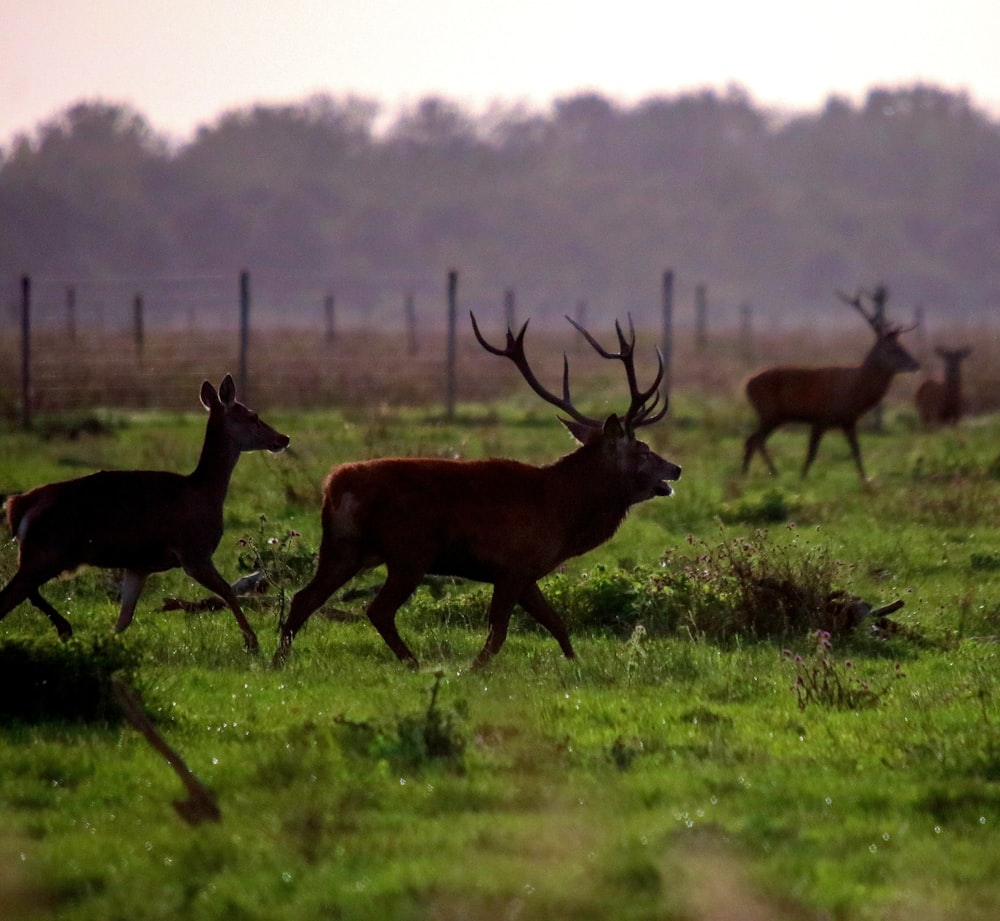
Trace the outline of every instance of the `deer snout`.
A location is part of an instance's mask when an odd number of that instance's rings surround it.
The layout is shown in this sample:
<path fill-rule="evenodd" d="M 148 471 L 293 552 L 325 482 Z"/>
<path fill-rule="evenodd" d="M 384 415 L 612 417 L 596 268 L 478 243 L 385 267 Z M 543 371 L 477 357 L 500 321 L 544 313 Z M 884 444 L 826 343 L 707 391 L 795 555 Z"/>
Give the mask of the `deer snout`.
<path fill-rule="evenodd" d="M 668 481 L 675 481 L 680 479 L 682 470 L 680 466 L 664 460 L 664 466 L 663 477 L 655 491 L 657 496 L 672 496 L 673 490 L 669 485 Z"/>
<path fill-rule="evenodd" d="M 290 440 L 289 436 L 277 432 L 272 444 L 267 447 L 267 450 L 271 453 L 279 453 L 289 446 Z"/>

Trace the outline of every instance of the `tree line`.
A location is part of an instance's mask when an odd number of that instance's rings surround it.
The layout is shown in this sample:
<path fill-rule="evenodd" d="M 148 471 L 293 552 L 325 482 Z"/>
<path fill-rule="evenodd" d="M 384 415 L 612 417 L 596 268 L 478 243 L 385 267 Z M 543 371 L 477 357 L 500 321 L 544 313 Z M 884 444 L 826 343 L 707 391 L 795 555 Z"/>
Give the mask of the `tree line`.
<path fill-rule="evenodd" d="M 291 105 L 254 105 L 224 113 L 182 144 L 171 143 L 128 105 L 79 101 L 0 152 L 0 265 L 10 278 L 25 273 L 61 279 L 118 275 L 141 277 L 206 273 L 232 275 L 240 269 L 330 279 L 340 299 L 368 306 L 403 290 L 440 295 L 442 277 L 454 265 L 479 288 L 530 290 L 535 309 L 579 298 L 620 311 L 656 301 L 657 279 L 665 268 L 675 268 L 680 278 L 708 283 L 717 299 L 753 302 L 764 310 L 839 312 L 832 292 L 885 281 L 896 299 L 947 314 L 982 316 L 1000 300 L 1000 125 L 962 93 L 920 84 L 899 88 L 874 88 L 857 104 L 833 95 L 819 111 L 778 116 L 758 106 L 740 87 L 655 97 L 626 106 L 592 92 L 559 99 L 545 113 L 499 104 L 477 115 L 442 97 L 426 97 L 382 127 L 380 105 L 368 99 L 316 96 Z"/>

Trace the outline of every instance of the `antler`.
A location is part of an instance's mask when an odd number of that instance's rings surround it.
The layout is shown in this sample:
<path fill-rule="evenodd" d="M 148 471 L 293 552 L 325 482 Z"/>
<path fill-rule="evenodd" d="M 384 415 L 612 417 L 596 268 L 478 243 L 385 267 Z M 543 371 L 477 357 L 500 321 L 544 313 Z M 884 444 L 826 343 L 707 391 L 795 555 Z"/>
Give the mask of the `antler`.
<path fill-rule="evenodd" d="M 587 340 L 599 355 L 604 358 L 621 360 L 625 366 L 631 401 L 623 422 L 626 431 L 631 432 L 636 428 L 656 422 L 663 418 L 668 408 L 668 401 L 664 399 L 663 406 L 650 417 L 660 400 L 660 395 L 658 389 L 664 374 L 662 355 L 657 347 L 658 372 L 652 385 L 645 391 L 639 392 L 634 364 L 635 330 L 629 313 L 629 336 L 627 340 L 617 319 L 615 327 L 619 342 L 619 351 L 615 353 L 604 349 L 586 329 L 567 315 L 566 318 Z M 652 397 L 653 401 L 647 407 L 646 402 Z"/>
<path fill-rule="evenodd" d="M 586 416 L 572 405 L 569 388 L 568 360 L 564 353 L 563 386 L 563 397 L 561 398 L 550 392 L 540 383 L 531 370 L 524 352 L 524 338 L 529 321 L 524 323 L 515 337 L 509 327 L 506 333 L 506 347 L 502 349 L 489 344 L 481 334 L 474 314 L 470 312 L 474 333 L 481 346 L 491 353 L 511 360 L 520 372 L 533 391 L 549 403 L 562 410 L 578 422 L 591 427 L 600 428 L 602 424 L 600 420 Z"/>
<path fill-rule="evenodd" d="M 885 307 L 888 297 L 888 288 L 883 284 L 879 284 L 870 292 L 864 292 L 860 288 L 853 298 L 838 290 L 837 294 L 842 300 L 857 309 L 880 338 L 892 334 L 897 335 L 914 330 L 920 324 L 916 323 L 908 327 L 904 327 L 888 324 L 885 314 Z M 872 303 L 872 314 L 867 313 L 861 303 L 861 297 L 866 294 Z"/>
<path fill-rule="evenodd" d="M 880 285 L 869 296 L 873 303 L 873 309 L 870 315 L 862 305 L 861 300 L 864 293 L 860 288 L 852 298 L 838 289 L 837 295 L 846 303 L 854 307 L 865 319 L 877 335 L 881 336 L 885 333 L 884 307 L 887 296 L 887 291 L 885 287 Z"/>
<path fill-rule="evenodd" d="M 624 429 L 631 434 L 638 427 L 651 424 L 663 418 L 669 407 L 666 398 L 657 412 L 653 413 L 660 401 L 658 389 L 664 374 L 662 356 L 657 348 L 658 371 L 652 386 L 644 391 L 639 391 L 634 365 L 635 332 L 629 315 L 629 338 L 625 336 L 617 320 L 615 326 L 619 341 L 619 352 L 609 352 L 582 326 L 567 315 L 567 320 L 585 337 L 598 354 L 605 358 L 621 360 L 625 366 L 631 401 L 623 421 Z M 528 322 L 524 322 L 516 337 L 508 327 L 506 348 L 501 349 L 491 345 L 481 335 L 474 315 L 470 313 L 476 338 L 487 351 L 511 360 L 534 391 L 549 403 L 561 409 L 577 421 L 589 426 L 600 428 L 603 423 L 599 420 L 586 416 L 572 406 L 569 387 L 568 360 L 564 353 L 563 395 L 561 399 L 545 389 L 531 371 L 525 355 L 523 341 Z"/>

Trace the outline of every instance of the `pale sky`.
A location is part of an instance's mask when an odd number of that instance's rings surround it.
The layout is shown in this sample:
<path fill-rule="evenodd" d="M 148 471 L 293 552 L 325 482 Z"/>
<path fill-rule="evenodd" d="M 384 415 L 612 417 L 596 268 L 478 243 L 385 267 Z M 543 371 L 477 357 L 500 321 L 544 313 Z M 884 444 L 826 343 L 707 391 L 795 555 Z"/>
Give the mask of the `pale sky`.
<path fill-rule="evenodd" d="M 545 110 L 555 98 L 591 90 L 623 103 L 696 89 L 741 85 L 758 107 L 814 111 L 834 92 L 859 102 L 870 87 L 926 81 L 950 91 L 967 91 L 975 104 L 1000 117 L 1000 4 L 989 0 L 627 0 L 604 2 L 575 0 L 0 0 L 0 147 L 80 100 L 130 104 L 158 131 L 180 142 L 227 110 L 256 103 L 298 102 L 319 91 L 338 97 L 355 94 L 381 102 L 389 114 L 432 93 L 479 111 L 491 100 Z"/>

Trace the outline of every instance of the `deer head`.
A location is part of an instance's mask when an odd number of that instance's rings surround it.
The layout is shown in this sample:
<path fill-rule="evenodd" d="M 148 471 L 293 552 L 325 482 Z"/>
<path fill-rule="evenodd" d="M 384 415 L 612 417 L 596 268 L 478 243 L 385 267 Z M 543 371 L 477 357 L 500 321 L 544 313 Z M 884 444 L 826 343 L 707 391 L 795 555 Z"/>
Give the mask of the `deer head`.
<path fill-rule="evenodd" d="M 508 327 L 505 348 L 494 347 L 483 338 L 474 315 L 470 314 L 475 335 L 481 346 L 491 353 L 511 360 L 533 391 L 547 402 L 561 410 L 570 418 L 558 417 L 578 442 L 585 446 L 600 445 L 605 457 L 611 460 L 621 480 L 629 485 L 629 504 L 659 496 L 669 496 L 673 492 L 668 482 L 680 478 L 681 468 L 659 456 L 635 436 L 636 429 L 655 423 L 665 416 L 669 404 L 665 396 L 660 407 L 659 387 L 664 373 L 662 358 L 657 348 L 658 371 L 652 384 L 644 390 L 639 389 L 634 363 L 635 331 L 630 317 L 628 337 L 617 321 L 615 325 L 619 343 L 618 352 L 608 351 L 581 325 L 566 317 L 601 357 L 622 362 L 629 388 L 630 403 L 623 417 L 613 413 L 602 419 L 585 415 L 573 405 L 570 393 L 568 359 L 563 355 L 563 396 L 559 397 L 546 389 L 531 370 L 524 351 L 524 342 L 528 321 L 524 323 L 516 335 Z"/>
<path fill-rule="evenodd" d="M 841 300 L 855 308 L 865 319 L 876 335 L 876 341 L 866 361 L 892 374 L 919 370 L 919 363 L 898 341 L 899 336 L 916 328 L 916 324 L 905 328 L 887 323 L 885 312 L 885 306 L 888 296 L 888 289 L 883 285 L 878 285 L 870 292 L 864 292 L 859 289 L 852 298 L 842 292 L 837 292 Z M 870 313 L 862 306 L 862 298 L 866 293 L 873 307 Z"/>

